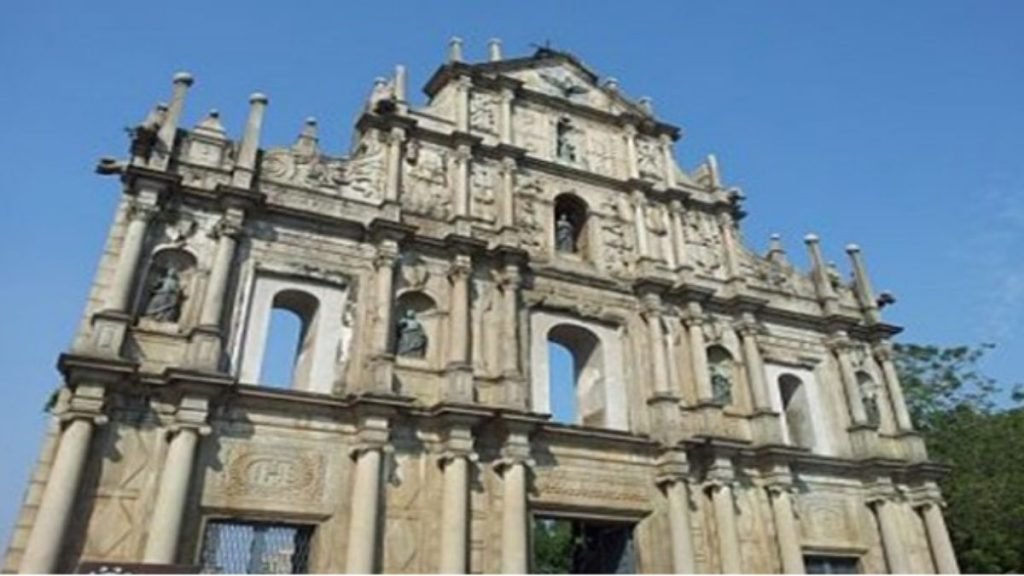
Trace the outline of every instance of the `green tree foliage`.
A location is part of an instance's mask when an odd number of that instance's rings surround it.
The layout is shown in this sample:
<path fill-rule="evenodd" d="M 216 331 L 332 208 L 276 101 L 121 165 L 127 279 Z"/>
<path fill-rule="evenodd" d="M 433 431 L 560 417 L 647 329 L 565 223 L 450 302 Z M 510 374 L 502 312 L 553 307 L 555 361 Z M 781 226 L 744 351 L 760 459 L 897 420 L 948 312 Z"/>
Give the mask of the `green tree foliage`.
<path fill-rule="evenodd" d="M 571 566 L 574 546 L 571 523 L 569 521 L 543 518 L 535 520 L 533 535 L 534 559 L 533 572 L 543 574 L 569 574 Z"/>
<path fill-rule="evenodd" d="M 931 459 L 954 466 L 952 472 L 940 485 L 947 503 L 946 517 L 962 571 L 966 573 L 1024 573 L 1024 409 L 1019 405 L 1022 398 L 1019 387 L 1010 390 L 1008 397 L 999 397 L 1006 390 L 979 370 L 978 363 L 992 346 L 946 348 L 908 344 L 897 345 L 895 362 L 902 382 L 908 406 L 918 430 L 923 434 Z"/>

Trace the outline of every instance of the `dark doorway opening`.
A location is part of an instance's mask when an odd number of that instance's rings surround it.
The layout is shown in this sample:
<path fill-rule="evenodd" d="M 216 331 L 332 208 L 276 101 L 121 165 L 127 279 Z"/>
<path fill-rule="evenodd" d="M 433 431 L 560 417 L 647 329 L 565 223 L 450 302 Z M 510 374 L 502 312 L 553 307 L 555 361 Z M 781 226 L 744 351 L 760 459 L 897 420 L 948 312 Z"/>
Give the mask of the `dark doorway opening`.
<path fill-rule="evenodd" d="M 532 573 L 544 574 L 636 574 L 636 557 L 633 536 L 634 527 L 633 523 L 558 517 L 534 516 L 532 536 Z"/>

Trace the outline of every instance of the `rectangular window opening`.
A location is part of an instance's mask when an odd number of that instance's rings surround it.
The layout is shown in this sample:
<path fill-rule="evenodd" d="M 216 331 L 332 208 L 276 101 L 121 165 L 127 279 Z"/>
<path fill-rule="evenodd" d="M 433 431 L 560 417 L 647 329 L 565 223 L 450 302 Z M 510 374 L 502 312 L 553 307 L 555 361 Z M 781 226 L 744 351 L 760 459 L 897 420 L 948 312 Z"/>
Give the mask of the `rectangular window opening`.
<path fill-rule="evenodd" d="M 313 526 L 268 522 L 218 519 L 207 521 L 203 537 L 200 559 L 202 573 L 275 574 L 293 574 L 308 573 L 308 562 Z"/>
<path fill-rule="evenodd" d="M 859 558 L 854 556 L 812 555 L 804 555 L 804 561 L 807 574 L 856 574 L 860 573 L 859 566 Z"/>
<path fill-rule="evenodd" d="M 634 524 L 625 522 L 602 521 L 577 518 L 534 516 L 532 534 L 532 552 L 531 573 L 540 574 L 633 574 L 637 572 L 634 538 Z"/>

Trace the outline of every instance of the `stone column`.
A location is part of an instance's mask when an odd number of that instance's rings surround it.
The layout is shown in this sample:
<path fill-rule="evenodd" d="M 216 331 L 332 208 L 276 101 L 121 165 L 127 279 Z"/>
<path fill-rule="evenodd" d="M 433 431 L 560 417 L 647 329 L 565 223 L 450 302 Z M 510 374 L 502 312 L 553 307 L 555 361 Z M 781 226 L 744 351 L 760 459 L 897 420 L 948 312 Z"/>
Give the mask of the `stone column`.
<path fill-rule="evenodd" d="M 179 537 L 186 504 L 186 500 L 200 430 L 193 427 L 183 426 L 171 431 L 172 437 L 167 452 L 160 479 L 156 502 L 149 520 L 149 529 L 143 559 L 144 563 L 165 564 L 175 564 Z"/>
<path fill-rule="evenodd" d="M 649 336 L 649 347 L 652 355 L 654 390 L 656 396 L 669 395 L 669 387 L 665 354 L 665 338 L 661 322 L 661 299 L 655 294 L 646 294 L 642 300 L 645 307 L 645 314 Z"/>
<path fill-rule="evenodd" d="M 499 140 L 501 144 L 512 145 L 513 141 L 512 103 L 514 99 L 514 92 L 510 87 L 505 87 L 501 89 L 498 118 L 499 128 Z"/>
<path fill-rule="evenodd" d="M 879 497 L 869 502 L 876 516 L 881 536 L 883 548 L 890 573 L 906 574 L 910 573 L 911 569 L 905 547 L 900 534 L 900 529 L 897 517 L 896 503 L 886 498 Z"/>
<path fill-rule="evenodd" d="M 385 202 L 397 204 L 399 200 L 401 181 L 402 146 L 405 139 L 405 130 L 399 127 L 393 127 L 387 136 L 387 165 L 385 191 Z"/>
<path fill-rule="evenodd" d="M 68 415 L 32 527 L 19 567 L 19 573 L 52 573 L 56 571 L 68 524 L 72 517 L 73 509 L 95 424 L 104 422 L 103 416 L 74 414 Z"/>
<path fill-rule="evenodd" d="M 455 96 L 456 118 L 456 130 L 465 133 L 469 133 L 470 129 L 470 113 L 469 109 L 470 103 L 470 91 L 472 83 L 470 78 L 465 76 L 460 76 L 455 82 L 456 98 Z"/>
<path fill-rule="evenodd" d="M 739 260 L 740 260 L 738 242 L 735 236 L 735 229 L 734 222 L 731 215 L 723 212 L 719 216 L 718 221 L 722 235 L 726 259 L 727 271 L 729 280 L 742 279 L 742 275 L 740 271 Z"/>
<path fill-rule="evenodd" d="M 499 212 L 499 225 L 502 230 L 514 230 L 515 226 L 514 201 L 515 188 L 514 187 L 514 176 L 516 168 L 516 161 L 511 158 L 503 158 L 500 167 L 501 190 Z"/>
<path fill-rule="evenodd" d="M 502 452 L 502 458 L 497 464 L 497 469 L 503 478 L 501 557 L 501 572 L 508 574 L 526 574 L 529 569 L 528 525 L 529 517 L 527 501 L 527 481 L 528 467 L 534 465 L 530 455 L 530 445 L 527 433 L 522 430 L 513 430 L 508 433 Z"/>
<path fill-rule="evenodd" d="M 248 189 L 251 185 L 256 168 L 256 160 L 259 147 L 259 141 L 263 118 L 268 102 L 267 97 L 261 93 L 255 93 L 250 96 L 250 109 L 237 157 L 231 183 L 236 188 Z"/>
<path fill-rule="evenodd" d="M 449 278 L 451 285 L 451 300 L 449 318 L 448 359 L 449 387 L 445 396 L 448 400 L 471 402 L 473 397 L 472 366 L 470 360 L 470 319 L 469 308 L 470 282 L 472 267 L 470 256 L 463 254 L 458 254 L 450 267 Z"/>
<path fill-rule="evenodd" d="M 892 404 L 897 426 L 900 431 L 913 431 L 913 424 L 906 403 L 899 378 L 893 362 L 893 345 L 887 341 L 883 341 L 876 344 L 873 349 L 876 358 L 882 369 L 886 387 Z"/>
<path fill-rule="evenodd" d="M 201 309 L 200 326 L 220 326 L 228 280 L 231 272 L 237 243 L 236 237 L 240 234 L 244 214 L 240 209 L 230 208 L 225 213 L 221 220 L 214 229 L 214 234 L 217 239 L 217 246 L 214 260 L 210 273 Z"/>
<path fill-rule="evenodd" d="M 694 381 L 696 385 L 697 399 L 699 403 L 712 401 L 713 395 L 708 368 L 707 354 L 703 328 L 704 319 L 700 305 L 692 301 L 688 306 L 688 316 L 685 320 L 687 324 L 691 351 L 691 359 Z"/>
<path fill-rule="evenodd" d="M 791 488 L 787 485 L 776 484 L 768 486 L 767 490 L 771 502 L 783 572 L 787 574 L 802 574 L 806 573 L 799 536 L 795 522 L 795 517 L 790 494 Z"/>
<path fill-rule="evenodd" d="M 464 426 L 453 426 L 447 432 L 446 450 L 440 459 L 443 470 L 443 502 L 441 524 L 441 553 L 438 572 L 449 574 L 460 574 L 468 572 L 470 518 L 469 501 L 469 466 L 477 458 L 472 450 L 474 441 L 470 427 Z"/>
<path fill-rule="evenodd" d="M 668 509 L 672 547 L 674 572 L 678 574 L 696 574 L 696 567 L 691 530 L 691 522 L 689 504 L 689 490 L 684 478 L 676 478 L 664 483 L 664 488 L 668 503 Z"/>
<path fill-rule="evenodd" d="M 645 212 L 646 196 L 640 191 L 633 192 L 634 220 L 636 232 L 638 256 L 642 259 L 650 257 L 649 242 L 646 225 Z"/>
<path fill-rule="evenodd" d="M 670 209 L 670 217 L 671 235 L 677 268 L 688 268 L 690 267 L 686 245 L 685 234 L 685 230 L 682 217 L 683 209 L 682 203 L 678 200 L 672 200 L 669 205 Z"/>
<path fill-rule="evenodd" d="M 376 311 L 370 348 L 374 366 L 373 389 L 379 392 L 391 392 L 394 357 L 391 348 L 391 336 L 393 321 L 393 291 L 395 264 L 398 258 L 398 245 L 395 240 L 386 239 L 378 247 L 378 254 L 373 263 L 376 269 L 374 304 Z"/>
<path fill-rule="evenodd" d="M 758 325 L 752 313 L 744 313 L 739 326 L 738 331 L 742 344 L 745 365 L 755 410 L 767 411 L 771 409 L 765 377 L 763 362 L 757 340 Z"/>
<path fill-rule="evenodd" d="M 375 556 L 378 545 L 378 525 L 382 459 L 389 437 L 389 423 L 385 417 L 377 415 L 368 415 L 360 417 L 360 427 L 356 443 L 350 450 L 350 454 L 355 462 L 353 476 L 347 552 L 346 557 L 346 573 L 369 574 L 375 570 Z"/>
<path fill-rule="evenodd" d="M 506 264 L 502 275 L 500 279 L 502 295 L 502 309 L 501 340 L 502 344 L 501 363 L 502 377 L 507 380 L 520 378 L 519 354 L 518 315 L 518 292 L 521 280 L 519 266 L 515 264 Z"/>
<path fill-rule="evenodd" d="M 636 141 L 635 140 L 637 131 L 636 127 L 630 124 L 625 126 L 624 131 L 624 135 L 626 147 L 627 175 L 627 179 L 635 179 L 639 178 L 639 171 L 637 157 Z"/>
<path fill-rule="evenodd" d="M 673 189 L 676 185 L 675 162 L 672 149 L 673 142 L 671 137 L 667 134 L 661 134 L 660 140 L 663 156 L 664 172 L 665 186 Z"/>
<path fill-rule="evenodd" d="M 737 574 L 742 573 L 741 551 L 735 521 L 734 505 L 731 482 L 725 481 L 713 481 L 708 488 L 712 500 L 717 531 L 722 573 Z"/>
<path fill-rule="evenodd" d="M 850 349 L 851 343 L 844 332 L 836 335 L 831 347 L 840 369 L 840 374 L 846 394 L 852 421 L 854 425 L 862 425 L 867 423 L 866 411 L 850 356 Z"/>
<path fill-rule="evenodd" d="M 127 223 L 115 272 L 107 290 L 105 309 L 109 311 L 128 312 L 132 293 L 133 281 L 144 245 L 148 223 L 157 212 L 157 193 L 148 190 L 139 192 L 138 196 L 130 201 L 126 214 Z"/>
<path fill-rule="evenodd" d="M 937 573 L 944 574 L 956 574 L 960 573 L 957 561 L 939 503 L 935 501 L 930 501 L 921 506 L 921 513 L 923 517 L 928 540 Z"/>
<path fill-rule="evenodd" d="M 454 192 L 455 196 L 454 203 L 454 213 L 456 218 L 467 218 L 469 215 L 470 203 L 469 192 L 469 164 L 471 160 L 471 150 L 469 145 L 464 144 L 460 144 L 455 151 L 453 155 L 454 171 Z"/>

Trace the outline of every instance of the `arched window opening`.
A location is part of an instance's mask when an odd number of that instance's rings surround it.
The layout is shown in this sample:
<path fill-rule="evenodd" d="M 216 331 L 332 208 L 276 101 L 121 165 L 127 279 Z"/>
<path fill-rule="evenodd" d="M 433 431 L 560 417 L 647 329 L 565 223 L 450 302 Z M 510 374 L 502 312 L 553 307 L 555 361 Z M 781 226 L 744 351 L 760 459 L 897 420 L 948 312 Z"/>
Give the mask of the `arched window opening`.
<path fill-rule="evenodd" d="M 575 389 L 576 385 L 574 359 L 571 351 L 563 345 L 549 340 L 548 345 L 551 414 L 554 421 L 567 424 L 572 424 L 576 423 L 577 406 Z"/>
<path fill-rule="evenodd" d="M 807 392 L 801 379 L 791 374 L 784 374 L 779 377 L 778 382 L 786 433 L 790 444 L 810 448 L 813 444 L 812 432 L 810 420 L 810 413 L 807 396 Z"/>
<path fill-rule="evenodd" d="M 554 216 L 555 246 L 557 253 L 566 254 L 586 255 L 588 246 L 586 230 L 588 218 L 588 209 L 586 203 L 575 195 L 569 194 L 562 194 L 556 198 Z"/>
<path fill-rule="evenodd" d="M 274 295 L 259 380 L 262 385 L 283 388 L 308 388 L 313 359 L 315 327 L 319 303 L 316 298 L 304 292 L 293 290 L 284 290 Z"/>
<path fill-rule="evenodd" d="M 880 424 L 881 419 L 879 402 L 878 397 L 879 391 L 878 386 L 870 375 L 866 372 L 862 371 L 858 371 L 856 375 L 858 384 L 858 388 L 863 403 L 868 424 L 873 427 L 877 428 Z"/>
<path fill-rule="evenodd" d="M 565 408 L 559 407 L 563 414 L 553 411 L 556 420 L 566 423 L 598 427 L 606 425 L 606 403 L 604 385 L 604 361 L 599 340 L 593 333 L 581 327 L 563 324 L 553 327 L 548 334 L 549 349 L 560 348 L 565 351 L 557 359 L 563 366 L 555 366 L 555 358 L 549 359 L 550 366 L 549 387 L 553 407 L 557 405 L 560 399 L 572 398 L 573 411 L 569 414 L 564 414 Z M 561 369 L 561 374 L 557 373 L 555 369 Z M 569 402 L 562 402 L 563 407 Z"/>
<path fill-rule="evenodd" d="M 409 358 L 426 359 L 430 343 L 430 317 L 435 308 L 434 301 L 428 296 L 420 292 L 408 292 L 399 297 L 396 308 L 395 325 L 393 345 L 396 356 Z"/>
<path fill-rule="evenodd" d="M 735 365 L 731 354 L 724 347 L 716 345 L 708 348 L 707 353 L 709 375 L 712 391 L 712 401 L 721 406 L 727 406 L 732 404 L 734 399 Z"/>

